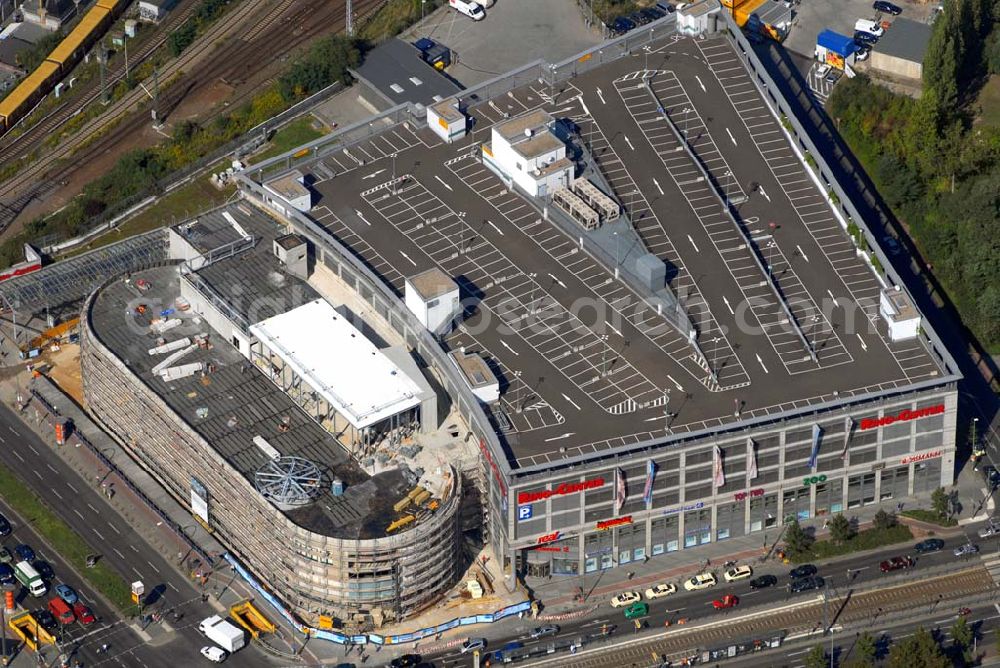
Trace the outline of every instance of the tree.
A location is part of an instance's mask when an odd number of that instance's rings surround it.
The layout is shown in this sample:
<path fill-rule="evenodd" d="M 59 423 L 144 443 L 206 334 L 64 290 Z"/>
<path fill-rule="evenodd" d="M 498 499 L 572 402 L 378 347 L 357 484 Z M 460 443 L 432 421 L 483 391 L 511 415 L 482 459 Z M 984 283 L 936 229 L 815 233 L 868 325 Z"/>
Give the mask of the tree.
<path fill-rule="evenodd" d="M 828 528 L 832 539 L 838 543 L 843 543 L 853 538 L 856 533 L 852 524 L 843 514 L 837 514 L 829 521 Z"/>
<path fill-rule="evenodd" d="M 867 631 L 862 633 L 858 636 L 852 653 L 852 657 L 849 663 L 849 668 L 873 668 L 877 654 L 877 649 L 875 639 L 873 635 Z"/>
<path fill-rule="evenodd" d="M 944 654 L 932 634 L 924 628 L 920 628 L 912 635 L 902 639 L 893 645 L 890 651 L 888 663 L 889 668 L 951 668 L 952 663 Z"/>
<path fill-rule="evenodd" d="M 931 503 L 933 511 L 943 518 L 947 517 L 950 504 L 950 499 L 943 487 L 939 487 L 932 492 Z"/>
<path fill-rule="evenodd" d="M 873 519 L 873 524 L 875 529 L 883 531 L 893 528 L 897 525 L 897 519 L 895 514 L 888 513 L 881 508 L 875 515 Z"/>
<path fill-rule="evenodd" d="M 961 655 L 964 659 L 966 663 L 971 663 L 972 658 L 971 654 L 973 641 L 974 631 L 968 624 L 964 616 L 959 616 L 954 623 L 951 629 L 952 643 L 956 656 Z"/>
<path fill-rule="evenodd" d="M 828 668 L 830 662 L 822 644 L 813 646 L 813 647 L 805 657 L 805 668 Z"/>
<path fill-rule="evenodd" d="M 814 540 L 813 536 L 805 532 L 797 520 L 793 520 L 787 526 L 785 534 L 785 541 L 788 552 L 793 555 L 801 555 L 808 552 Z"/>

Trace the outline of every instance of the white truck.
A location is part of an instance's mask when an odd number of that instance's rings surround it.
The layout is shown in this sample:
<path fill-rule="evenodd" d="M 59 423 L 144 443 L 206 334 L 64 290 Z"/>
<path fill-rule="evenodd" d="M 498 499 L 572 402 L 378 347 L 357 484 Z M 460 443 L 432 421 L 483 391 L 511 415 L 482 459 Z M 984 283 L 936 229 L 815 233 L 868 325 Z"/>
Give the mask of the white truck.
<path fill-rule="evenodd" d="M 234 653 L 244 647 L 246 643 L 244 631 L 217 615 L 213 615 L 201 621 L 198 629 L 209 639 L 230 653 Z"/>

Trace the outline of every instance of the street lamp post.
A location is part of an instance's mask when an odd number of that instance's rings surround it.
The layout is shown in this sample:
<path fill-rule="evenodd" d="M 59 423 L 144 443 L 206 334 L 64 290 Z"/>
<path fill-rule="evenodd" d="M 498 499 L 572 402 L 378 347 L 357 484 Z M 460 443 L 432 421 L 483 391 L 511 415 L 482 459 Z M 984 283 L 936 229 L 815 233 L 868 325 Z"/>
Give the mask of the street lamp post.
<path fill-rule="evenodd" d="M 615 262 L 614 275 L 616 279 L 619 278 L 620 252 L 620 237 L 618 231 L 614 231 L 613 236 L 615 237 L 616 245 L 616 251 Z"/>

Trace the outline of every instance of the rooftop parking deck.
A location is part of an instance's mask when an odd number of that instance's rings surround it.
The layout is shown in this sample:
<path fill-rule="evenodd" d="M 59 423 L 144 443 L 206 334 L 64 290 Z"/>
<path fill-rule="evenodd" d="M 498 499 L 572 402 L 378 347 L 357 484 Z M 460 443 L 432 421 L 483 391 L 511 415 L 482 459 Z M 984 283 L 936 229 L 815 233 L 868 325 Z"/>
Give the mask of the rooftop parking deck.
<path fill-rule="evenodd" d="M 348 247 L 401 295 L 404 278 L 436 266 L 457 280 L 469 305 L 467 319 L 444 340 L 445 347 L 483 353 L 501 382 L 502 399 L 490 410 L 516 467 L 758 417 L 774 416 L 837 399 L 941 380 L 943 370 L 919 340 L 891 344 L 878 313 L 880 282 L 854 245 L 747 74 L 729 42 L 721 38 L 694 40 L 672 35 L 643 52 L 614 61 L 552 88 L 535 83 L 471 107 L 476 135 L 448 146 L 427 131 L 401 125 L 377 133 L 348 149 L 296 166 L 316 179 L 313 219 Z M 507 187 L 477 159 L 479 144 L 489 140 L 489 126 L 542 108 L 579 129 L 571 139 L 598 167 L 600 185 L 621 204 L 646 250 L 666 262 L 668 282 L 694 322 L 703 356 L 651 306 L 616 278 L 613 264 L 596 258 L 542 216 L 541 210 Z M 617 248 L 617 263 L 633 249 Z M 406 177 L 393 187 L 392 175 Z"/>

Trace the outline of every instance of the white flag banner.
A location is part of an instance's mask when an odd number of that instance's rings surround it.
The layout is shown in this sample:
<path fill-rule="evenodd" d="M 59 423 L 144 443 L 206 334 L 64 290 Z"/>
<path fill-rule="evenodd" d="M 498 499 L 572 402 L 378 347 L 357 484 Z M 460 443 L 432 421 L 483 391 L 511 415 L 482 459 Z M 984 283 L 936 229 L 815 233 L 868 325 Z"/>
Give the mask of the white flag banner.
<path fill-rule="evenodd" d="M 616 489 L 615 510 L 616 514 L 620 512 L 625 502 L 627 494 L 626 479 L 624 472 L 620 468 L 616 468 L 615 472 L 616 484 Z"/>
<path fill-rule="evenodd" d="M 714 457 L 713 476 L 714 486 L 717 488 L 721 487 L 725 485 L 725 477 L 723 463 L 723 457 L 721 449 L 716 445 L 714 448 Z"/>
<path fill-rule="evenodd" d="M 752 438 L 747 438 L 747 459 L 746 463 L 747 479 L 748 481 L 752 481 L 758 477 L 757 459 L 756 457 L 755 444 Z"/>

